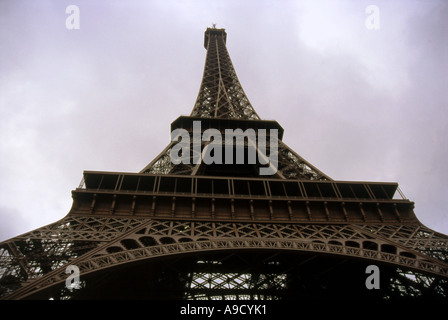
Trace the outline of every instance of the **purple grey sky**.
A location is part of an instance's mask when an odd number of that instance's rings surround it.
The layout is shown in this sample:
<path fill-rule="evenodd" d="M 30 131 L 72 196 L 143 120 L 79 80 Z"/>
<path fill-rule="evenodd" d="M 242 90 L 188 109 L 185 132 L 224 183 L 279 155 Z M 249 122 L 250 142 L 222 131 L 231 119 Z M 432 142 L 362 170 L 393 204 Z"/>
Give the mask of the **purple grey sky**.
<path fill-rule="evenodd" d="M 227 46 L 240 81 L 257 113 L 264 119 L 276 119 L 285 129 L 284 142 L 311 163 L 335 180 L 398 182 L 405 195 L 415 203 L 415 211 L 420 221 L 433 230 L 448 234 L 448 37 L 448 2 L 433 0 L 269 1 L 255 0 L 191 1 L 36 0 L 32 1 L 3 0 L 0 6 L 0 241 L 57 221 L 67 214 L 71 206 L 71 191 L 77 187 L 85 170 L 138 172 L 163 150 L 170 140 L 170 123 L 180 115 L 190 115 L 200 86 L 206 51 L 203 46 L 204 31 L 214 23 L 227 30 Z M 80 29 L 66 29 L 66 7 L 75 4 L 80 10 Z M 365 26 L 367 5 L 376 5 L 379 10 L 380 28 L 372 31 Z"/>

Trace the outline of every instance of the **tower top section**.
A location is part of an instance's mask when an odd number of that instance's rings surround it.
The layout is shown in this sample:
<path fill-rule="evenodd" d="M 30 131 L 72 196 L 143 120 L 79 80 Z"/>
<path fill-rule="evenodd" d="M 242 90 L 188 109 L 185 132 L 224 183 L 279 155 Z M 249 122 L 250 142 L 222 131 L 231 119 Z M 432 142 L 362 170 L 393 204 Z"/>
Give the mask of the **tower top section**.
<path fill-rule="evenodd" d="M 250 103 L 238 79 L 228 52 L 226 46 L 226 41 L 227 35 L 224 29 L 219 29 L 214 27 L 206 29 L 204 37 L 204 46 L 207 51 L 206 59 L 202 81 L 198 96 L 191 114 L 192 117 L 228 119 L 249 120 L 261 120 Z"/>
<path fill-rule="evenodd" d="M 226 45 L 226 39 L 227 35 L 224 28 L 220 28 L 220 29 L 214 27 L 212 28 L 207 28 L 207 30 L 205 32 L 204 41 L 204 45 L 205 49 L 208 49 L 208 45 L 210 36 L 217 36 L 222 37 L 224 45 L 225 43 Z"/>
<path fill-rule="evenodd" d="M 201 86 L 194 106 L 190 116 L 184 116 L 180 117 L 172 123 L 171 130 L 182 129 L 186 134 L 181 138 L 185 145 L 185 155 L 182 151 L 184 147 L 179 148 L 177 138 L 171 141 L 170 145 L 140 172 L 142 173 L 180 175 L 209 176 L 225 176 L 259 178 L 266 178 L 260 171 L 271 159 L 267 157 L 267 147 L 274 163 L 279 163 L 264 168 L 275 168 L 273 176 L 276 179 L 332 180 L 297 154 L 282 142 L 283 128 L 275 121 L 262 120 L 254 110 L 239 81 L 226 46 L 227 35 L 224 29 L 219 29 L 214 26 L 206 29 L 204 36 L 204 45 L 207 51 Z M 241 160 L 228 160 L 238 152 L 235 144 L 235 152 L 231 151 L 229 158 L 221 158 L 227 150 L 234 150 L 232 146 L 226 145 L 226 139 L 219 141 L 215 138 L 211 141 L 201 140 L 202 133 L 210 129 L 215 129 L 222 133 L 230 130 L 243 138 L 242 148 L 248 160 L 254 146 L 249 140 L 250 130 L 269 130 L 269 138 L 262 133 L 257 139 L 256 152 L 263 160 L 258 163 L 234 163 Z M 203 161 L 202 154 L 212 155 L 219 160 L 208 163 Z M 171 151 L 178 156 L 181 150 L 183 158 L 172 162 Z M 269 143 L 262 142 L 264 138 L 269 139 Z M 271 129 L 277 130 L 271 136 Z M 273 138 L 277 134 L 277 140 Z M 199 139 L 199 143 L 193 142 Z M 225 150 L 222 152 L 216 150 Z"/>

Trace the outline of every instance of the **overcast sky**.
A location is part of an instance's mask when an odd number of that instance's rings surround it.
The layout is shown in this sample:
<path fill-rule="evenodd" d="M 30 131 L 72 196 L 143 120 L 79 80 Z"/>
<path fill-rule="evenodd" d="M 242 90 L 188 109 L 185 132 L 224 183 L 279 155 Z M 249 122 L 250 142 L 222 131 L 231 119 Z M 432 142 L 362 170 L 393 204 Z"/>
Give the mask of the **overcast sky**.
<path fill-rule="evenodd" d="M 275 119 L 285 128 L 284 142 L 311 163 L 335 180 L 398 182 L 406 197 L 415 202 L 415 212 L 420 221 L 433 230 L 448 234 L 448 125 L 448 6 L 446 1 L 426 0 L 278 1 L 182 1 L 92 0 L 86 1 L 2 0 L 0 7 L 0 241 L 57 221 L 68 213 L 72 204 L 71 191 L 78 186 L 84 170 L 138 172 L 164 149 L 170 140 L 170 123 L 179 116 L 190 114 L 199 90 L 206 54 L 203 44 L 204 31 L 214 23 L 227 31 L 227 46 L 240 81 L 251 103 L 262 119 Z M 79 29 L 67 29 L 68 5 L 79 7 Z M 366 20 L 372 22 L 372 11 L 366 12 L 367 5 L 374 5 L 379 15 L 379 29 L 366 28 Z"/>

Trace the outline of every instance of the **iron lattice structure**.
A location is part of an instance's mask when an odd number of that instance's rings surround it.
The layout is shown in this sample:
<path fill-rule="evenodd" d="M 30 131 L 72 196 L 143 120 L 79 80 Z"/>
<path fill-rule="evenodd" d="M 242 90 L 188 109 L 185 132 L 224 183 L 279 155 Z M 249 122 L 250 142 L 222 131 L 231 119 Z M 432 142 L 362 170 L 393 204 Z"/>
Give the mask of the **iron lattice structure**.
<path fill-rule="evenodd" d="M 171 129 L 184 128 L 192 136 L 192 121 L 201 121 L 202 129 L 216 128 L 222 132 L 227 128 L 276 128 L 280 134 L 278 145 L 278 171 L 273 176 L 260 176 L 257 164 L 245 165 L 190 163 L 172 164 L 169 154 L 177 142 L 173 141 L 139 173 L 85 171 L 80 186 L 72 192 L 73 204 L 69 213 L 59 221 L 0 243 L 0 297 L 4 299 L 89 299 L 102 298 L 195 299 L 248 299 L 353 298 L 389 299 L 406 298 L 448 298 L 448 237 L 429 229 L 418 220 L 413 211 L 414 204 L 403 196 L 396 183 L 335 181 L 307 162 L 282 142 L 283 129 L 277 122 L 261 120 L 247 98 L 237 77 L 226 48 L 226 33 L 224 29 L 208 28 L 205 33 L 206 60 L 201 87 L 190 117 L 180 117 L 172 123 Z M 380 290 L 367 290 L 365 283 L 367 266 L 373 264 L 380 267 Z M 80 270 L 81 288 L 70 291 L 66 286 L 68 265 L 76 265 Z M 201 142 L 201 153 L 211 142 Z M 243 144 L 246 151 L 251 147 L 247 139 Z"/>

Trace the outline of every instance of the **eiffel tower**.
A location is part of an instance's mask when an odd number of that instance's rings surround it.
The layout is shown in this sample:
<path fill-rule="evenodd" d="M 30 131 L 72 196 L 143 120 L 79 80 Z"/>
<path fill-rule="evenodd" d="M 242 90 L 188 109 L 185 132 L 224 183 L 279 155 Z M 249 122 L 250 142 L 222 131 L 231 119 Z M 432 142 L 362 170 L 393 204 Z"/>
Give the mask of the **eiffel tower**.
<path fill-rule="evenodd" d="M 420 222 L 413 211 L 414 203 L 406 199 L 396 183 L 336 181 L 319 170 L 282 142 L 283 128 L 275 121 L 262 120 L 251 105 L 238 79 L 226 47 L 226 31 L 213 26 L 205 31 L 204 43 L 207 53 L 200 90 L 190 116 L 181 116 L 171 123 L 171 132 L 180 132 L 157 157 L 138 173 L 85 171 L 80 185 L 72 191 L 73 203 L 69 213 L 59 221 L 0 243 L 0 298 L 5 299 L 176 299 L 187 300 L 210 299 L 349 299 L 381 299 L 423 298 L 446 299 L 448 292 L 448 236 L 429 229 Z M 218 133 L 223 134 L 232 130 L 234 145 L 218 139 Z M 255 154 L 260 161 L 238 161 L 238 151 L 246 159 Z M 173 155 L 181 157 L 173 162 Z"/>

